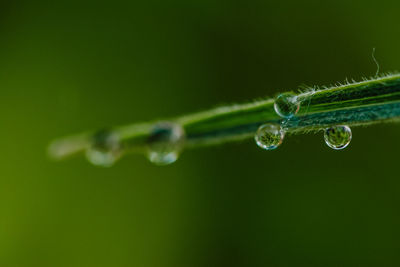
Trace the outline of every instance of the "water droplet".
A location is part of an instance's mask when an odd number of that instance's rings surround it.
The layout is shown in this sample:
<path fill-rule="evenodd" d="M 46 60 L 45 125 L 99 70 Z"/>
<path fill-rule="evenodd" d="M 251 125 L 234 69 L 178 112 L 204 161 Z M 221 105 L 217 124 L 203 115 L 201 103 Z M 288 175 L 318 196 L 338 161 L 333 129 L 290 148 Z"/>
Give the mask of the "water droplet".
<path fill-rule="evenodd" d="M 148 159 L 153 163 L 157 165 L 167 165 L 172 163 L 177 160 L 182 149 L 185 137 L 184 129 L 178 124 L 170 122 L 158 122 L 153 128 L 150 134 L 148 141 Z"/>
<path fill-rule="evenodd" d="M 292 93 L 281 93 L 275 100 L 274 105 L 274 109 L 275 111 L 280 117 L 287 118 L 293 117 L 298 112 L 300 107 L 300 103 L 297 99 L 296 95 Z"/>
<path fill-rule="evenodd" d="M 329 128 L 325 129 L 324 136 L 325 141 L 327 145 L 333 149 L 338 150 L 346 148 L 349 144 L 352 138 L 352 133 L 350 127 L 349 127 L 345 125 L 340 125 L 336 126 L 333 126 Z"/>
<path fill-rule="evenodd" d="M 285 133 L 284 131 L 279 124 L 272 123 L 268 123 L 260 126 L 257 131 L 255 137 L 256 144 L 263 149 L 268 150 L 272 150 L 277 148 L 282 142 L 284 138 Z"/>
<path fill-rule="evenodd" d="M 96 166 L 109 167 L 113 165 L 121 156 L 121 148 L 118 135 L 112 131 L 104 130 L 94 134 L 92 144 L 86 151 L 86 156 L 89 162 Z"/>

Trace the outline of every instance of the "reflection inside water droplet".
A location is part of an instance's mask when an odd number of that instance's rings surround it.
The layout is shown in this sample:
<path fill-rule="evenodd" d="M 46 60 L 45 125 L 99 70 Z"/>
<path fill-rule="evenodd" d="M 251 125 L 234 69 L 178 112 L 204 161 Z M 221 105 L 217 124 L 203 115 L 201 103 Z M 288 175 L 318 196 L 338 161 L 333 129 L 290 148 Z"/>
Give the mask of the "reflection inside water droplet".
<path fill-rule="evenodd" d="M 282 142 L 284 138 L 285 133 L 284 132 L 279 124 L 272 123 L 268 123 L 268 124 L 261 125 L 258 129 L 255 135 L 255 140 L 257 145 L 261 148 L 267 150 L 272 150 L 277 148 Z"/>
<path fill-rule="evenodd" d="M 175 162 L 178 158 L 183 146 L 185 137 L 184 129 L 178 124 L 170 122 L 158 122 L 153 128 L 148 139 L 148 159 L 153 163 L 157 165 L 167 165 Z"/>
<path fill-rule="evenodd" d="M 293 117 L 298 112 L 300 107 L 300 103 L 297 99 L 296 95 L 292 93 L 281 93 L 275 100 L 274 105 L 274 109 L 275 111 L 280 117 L 287 118 Z"/>
<path fill-rule="evenodd" d="M 324 135 L 324 139 L 326 144 L 333 149 L 338 150 L 346 148 L 349 144 L 352 138 L 352 133 L 350 127 L 349 127 L 345 125 L 340 125 L 336 126 L 333 126 L 329 128 L 325 129 Z"/>
<path fill-rule="evenodd" d="M 86 151 L 86 157 L 93 165 L 105 167 L 110 167 L 120 158 L 121 154 L 121 146 L 119 140 L 119 138 L 117 134 L 111 131 L 104 130 L 94 134 L 92 144 Z"/>

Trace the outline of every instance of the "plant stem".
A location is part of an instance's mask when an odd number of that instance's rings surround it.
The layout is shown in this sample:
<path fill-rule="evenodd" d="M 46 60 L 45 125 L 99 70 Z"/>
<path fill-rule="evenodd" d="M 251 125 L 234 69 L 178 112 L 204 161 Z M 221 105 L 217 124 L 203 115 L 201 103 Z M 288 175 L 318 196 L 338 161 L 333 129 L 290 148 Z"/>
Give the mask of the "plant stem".
<path fill-rule="evenodd" d="M 391 74 L 381 77 L 373 78 L 359 82 L 354 82 L 320 89 L 316 88 L 310 88 L 296 96 L 300 104 L 300 109 L 296 116 L 288 120 L 278 116 L 274 110 L 274 99 L 268 99 L 245 104 L 227 106 L 215 108 L 207 111 L 184 116 L 169 120 L 179 124 L 184 128 L 186 135 L 185 148 L 207 145 L 213 145 L 252 137 L 259 126 L 265 123 L 284 123 L 286 131 L 293 134 L 320 130 L 332 125 L 345 124 L 351 126 L 356 126 L 400 119 L 400 74 Z M 112 128 L 112 132 L 118 135 L 125 151 L 134 152 L 143 152 L 146 148 L 146 143 L 154 123 L 145 123 Z M 50 154 L 55 158 L 61 158 L 84 151 L 92 145 L 96 131 L 57 140 L 50 145 Z"/>

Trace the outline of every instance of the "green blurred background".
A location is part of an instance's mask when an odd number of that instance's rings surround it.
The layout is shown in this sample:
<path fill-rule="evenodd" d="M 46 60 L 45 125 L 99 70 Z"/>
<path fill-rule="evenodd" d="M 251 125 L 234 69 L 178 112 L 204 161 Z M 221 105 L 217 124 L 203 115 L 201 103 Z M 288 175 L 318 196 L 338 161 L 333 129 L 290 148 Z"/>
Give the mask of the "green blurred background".
<path fill-rule="evenodd" d="M 46 157 L 46 145 L 54 138 L 86 130 L 190 113 L 225 103 L 241 102 L 297 88 L 301 85 L 326 85 L 349 78 L 375 75 L 376 68 L 371 55 L 374 46 L 382 71 L 400 70 L 400 1 L 370 1 L 183 1 L 113 1 L 1 1 L 0 6 L 0 136 L 0 266 L 114 266 L 164 267 L 237 266 L 399 266 L 400 213 L 399 146 L 400 124 L 388 124 L 353 129 L 353 141 L 345 151 L 333 151 L 325 145 L 321 134 L 288 137 L 278 150 L 271 152 L 261 151 L 252 141 L 187 151 L 173 166 L 155 167 L 138 155 L 127 156 L 110 169 L 93 167 L 80 157 L 57 163 Z"/>

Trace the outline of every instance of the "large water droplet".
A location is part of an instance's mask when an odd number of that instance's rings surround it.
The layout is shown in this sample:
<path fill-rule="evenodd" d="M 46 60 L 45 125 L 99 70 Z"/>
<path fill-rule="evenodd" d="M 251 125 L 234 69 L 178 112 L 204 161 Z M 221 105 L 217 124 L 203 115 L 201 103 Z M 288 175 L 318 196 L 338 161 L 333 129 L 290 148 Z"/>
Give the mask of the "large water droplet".
<path fill-rule="evenodd" d="M 282 93 L 275 99 L 274 106 L 275 111 L 280 117 L 287 118 L 293 117 L 298 112 L 300 107 L 300 103 L 298 100 L 296 95 L 292 93 Z"/>
<path fill-rule="evenodd" d="M 89 162 L 96 166 L 109 167 L 113 165 L 121 156 L 121 148 L 118 135 L 112 131 L 104 130 L 94 134 L 92 144 L 86 151 L 86 156 Z"/>
<path fill-rule="evenodd" d="M 349 127 L 345 125 L 340 125 L 336 126 L 333 126 L 329 128 L 325 129 L 324 136 L 325 141 L 327 145 L 333 149 L 338 150 L 346 148 L 349 144 L 352 138 L 352 133 L 350 127 Z"/>
<path fill-rule="evenodd" d="M 285 134 L 284 131 L 279 124 L 272 123 L 268 123 L 268 124 L 261 125 L 258 129 L 255 135 L 255 140 L 257 145 L 261 148 L 267 150 L 272 150 L 277 148 L 282 142 Z"/>
<path fill-rule="evenodd" d="M 183 146 L 185 137 L 185 133 L 183 128 L 178 124 L 170 122 L 158 122 L 153 128 L 148 139 L 148 159 L 153 163 L 157 165 L 167 165 L 175 162 L 178 158 Z"/>

